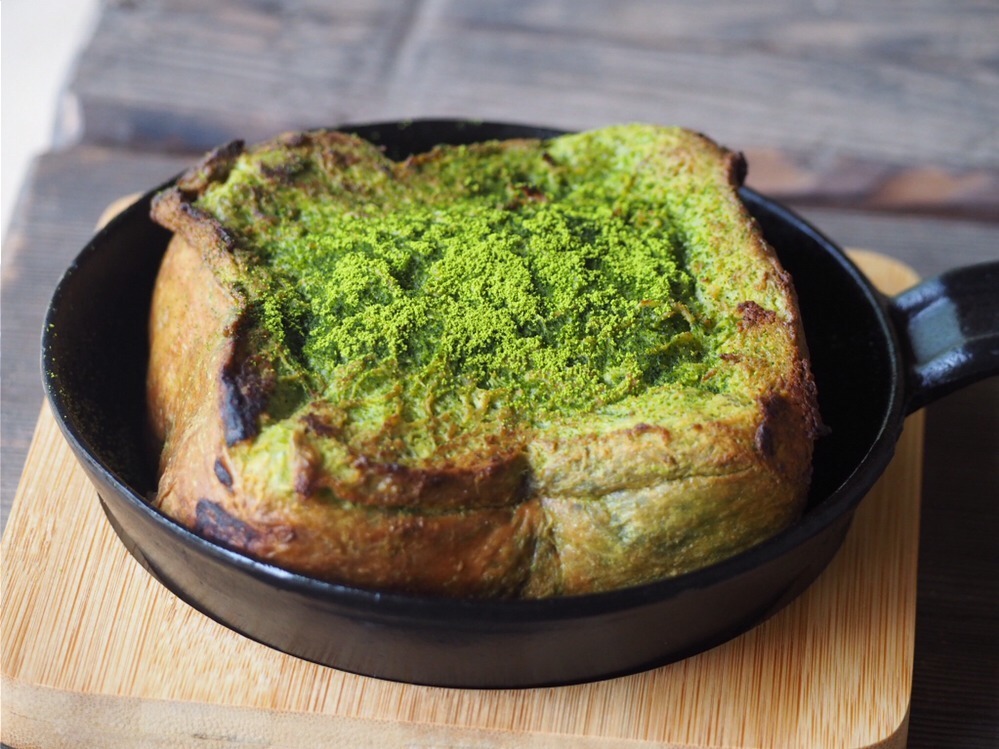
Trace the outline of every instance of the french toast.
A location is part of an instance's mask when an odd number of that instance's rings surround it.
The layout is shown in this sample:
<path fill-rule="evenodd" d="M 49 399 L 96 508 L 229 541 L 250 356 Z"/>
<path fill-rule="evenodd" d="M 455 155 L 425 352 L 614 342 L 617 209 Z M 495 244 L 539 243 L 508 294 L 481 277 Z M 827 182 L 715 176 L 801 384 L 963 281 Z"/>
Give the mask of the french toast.
<path fill-rule="evenodd" d="M 359 137 L 331 130 L 288 134 L 252 147 L 236 142 L 212 152 L 154 200 L 152 217 L 174 233 L 157 279 L 149 325 L 148 408 L 161 479 L 154 504 L 168 515 L 212 541 L 294 572 L 363 588 L 452 597 L 544 597 L 598 592 L 682 574 L 731 556 L 779 532 L 798 517 L 806 500 L 819 415 L 793 285 L 737 195 L 746 170 L 741 157 L 688 130 L 633 123 L 543 140 L 507 140 L 438 148 L 396 162 Z"/>

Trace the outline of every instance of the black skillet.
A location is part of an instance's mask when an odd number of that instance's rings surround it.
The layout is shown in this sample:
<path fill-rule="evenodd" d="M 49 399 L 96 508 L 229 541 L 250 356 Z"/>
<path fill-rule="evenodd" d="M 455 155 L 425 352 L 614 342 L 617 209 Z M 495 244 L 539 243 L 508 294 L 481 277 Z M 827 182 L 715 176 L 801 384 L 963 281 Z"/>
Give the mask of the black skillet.
<path fill-rule="evenodd" d="M 744 632 L 785 606 L 817 577 L 840 546 L 857 505 L 890 461 L 905 415 L 954 389 L 999 370 L 999 262 L 956 270 L 890 299 L 879 294 L 835 245 L 787 209 L 747 188 L 741 195 L 796 282 L 824 420 L 832 431 L 818 442 L 808 509 L 799 523 L 761 545 L 721 563 L 680 577 L 609 593 L 536 601 L 470 601 L 387 594 L 329 584 L 263 564 L 200 539 L 146 503 L 156 485 L 143 454 L 143 386 L 147 349 L 145 326 L 153 280 L 169 235 L 147 218 L 153 190 L 97 233 L 65 274 L 51 302 L 42 341 L 44 385 L 62 430 L 95 486 L 109 521 L 133 556 L 160 582 L 192 606 L 231 629 L 289 654 L 347 671 L 394 680 L 442 686 L 489 688 L 566 684 L 640 671 L 700 652 Z M 557 131 L 525 126 L 447 120 L 346 127 L 384 146 L 393 159 L 426 150 L 434 144 L 556 135 Z"/>

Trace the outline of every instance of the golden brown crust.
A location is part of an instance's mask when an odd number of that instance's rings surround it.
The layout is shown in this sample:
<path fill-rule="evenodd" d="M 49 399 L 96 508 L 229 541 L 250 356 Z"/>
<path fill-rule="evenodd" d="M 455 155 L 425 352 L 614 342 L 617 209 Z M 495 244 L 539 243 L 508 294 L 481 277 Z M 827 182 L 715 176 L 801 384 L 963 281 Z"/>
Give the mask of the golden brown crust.
<path fill-rule="evenodd" d="M 190 205 L 190 195 L 227 171 L 238 146 L 220 150 L 155 203 L 155 219 L 176 232 L 159 273 L 150 322 L 151 352 L 148 385 L 150 417 L 161 449 L 161 483 L 156 502 L 163 511 L 205 537 L 283 567 L 330 580 L 379 589 L 462 596 L 539 596 L 583 593 L 650 581 L 701 567 L 758 542 L 786 526 L 801 510 L 810 475 L 812 440 L 819 429 L 814 390 L 791 281 L 757 231 L 739 249 L 767 269 L 762 283 L 788 310 L 770 309 L 753 300 L 738 301 L 740 346 L 721 355 L 755 400 L 737 407 L 721 398 L 684 413 L 624 413 L 613 419 L 581 419 L 571 431 L 498 433 L 471 449 L 405 466 L 344 443 L 344 470 L 328 471 L 320 448 L 338 440 L 340 424 L 319 402 L 296 422 L 277 476 L 244 471 L 239 447 L 257 436 L 258 418 L 272 391 L 273 374 L 242 335 L 247 300 L 218 278 L 237 273 L 230 256 L 233 241 L 223 226 Z M 745 163 L 706 140 L 690 146 L 677 167 L 695 169 L 708 147 L 733 186 L 741 182 Z M 781 376 L 774 381 L 772 355 L 783 357 Z M 408 165 L 416 169 L 431 157 L 418 157 Z M 704 277 L 709 293 L 725 294 Z"/>

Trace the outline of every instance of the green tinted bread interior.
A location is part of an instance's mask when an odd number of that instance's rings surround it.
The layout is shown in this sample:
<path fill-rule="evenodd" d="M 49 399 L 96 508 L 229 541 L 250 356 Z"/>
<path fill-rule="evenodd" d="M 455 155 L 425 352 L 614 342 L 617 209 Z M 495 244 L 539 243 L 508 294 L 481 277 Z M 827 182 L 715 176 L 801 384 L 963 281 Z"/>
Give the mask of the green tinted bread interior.
<path fill-rule="evenodd" d="M 792 287 L 737 197 L 742 160 L 700 136 L 681 129 L 634 124 L 557 137 L 442 147 L 396 162 L 370 142 L 337 133 L 296 134 L 209 160 L 186 176 L 174 196 L 189 207 L 184 218 L 163 208 L 164 223 L 188 237 L 210 236 L 203 254 L 216 279 L 236 300 L 225 336 L 237 327 L 267 371 L 265 394 L 249 433 L 226 440 L 225 463 L 256 496 L 246 504 L 297 513 L 291 506 L 310 503 L 344 512 L 464 512 L 459 500 L 437 503 L 424 486 L 400 507 L 397 488 L 386 489 L 383 503 L 364 466 L 391 466 L 412 476 L 469 470 L 478 477 L 463 489 L 471 507 L 534 505 L 515 578 L 500 594 L 586 592 L 654 579 L 727 556 L 787 524 L 799 510 L 808 481 L 799 450 L 772 444 L 775 438 L 808 442 L 807 463 L 817 417 Z M 711 531 L 732 541 L 673 562 L 651 559 L 696 545 L 697 528 L 655 538 L 613 503 L 641 492 L 696 477 L 752 472 L 755 462 L 770 465 L 765 491 L 782 482 L 780 511 L 745 534 Z M 625 557 L 636 549 L 650 557 L 646 572 L 624 562 L 622 574 L 581 571 L 582 582 L 559 570 L 583 542 L 559 507 L 563 498 L 597 507 Z M 494 502 L 482 466 L 518 454 L 514 497 L 505 482 Z M 322 576 L 352 582 L 341 558 Z M 311 472 L 306 493 L 295 475 L 305 453 Z M 655 428 L 666 446 L 649 454 L 645 431 Z M 795 436 L 774 416 L 793 404 Z M 714 434 L 717 427 L 745 434 L 731 444 Z M 542 567 L 552 582 L 531 583 Z M 191 217 L 212 231 L 191 232 Z M 349 488 L 365 485 L 361 501 Z"/>

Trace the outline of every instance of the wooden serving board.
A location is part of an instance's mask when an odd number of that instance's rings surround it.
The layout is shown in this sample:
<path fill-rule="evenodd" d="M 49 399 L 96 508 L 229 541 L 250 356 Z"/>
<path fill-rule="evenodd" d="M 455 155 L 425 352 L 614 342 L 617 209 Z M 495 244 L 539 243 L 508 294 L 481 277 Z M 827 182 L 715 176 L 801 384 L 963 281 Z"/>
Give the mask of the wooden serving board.
<path fill-rule="evenodd" d="M 96 496 L 46 407 L 41 414 L 2 545 L 2 740 L 15 747 L 350 747 L 495 747 L 624 749 L 637 747 L 901 747 L 905 745 L 912 672 L 923 420 L 921 412 L 909 418 L 893 463 L 859 509 L 843 548 L 817 582 L 789 607 L 741 637 L 685 661 L 632 676 L 561 688 L 479 691 L 412 686 L 353 675 L 302 661 L 241 637 L 201 615 L 166 591 L 129 556 L 103 516 Z M 855 257 L 884 290 L 894 293 L 916 281 L 910 269 L 882 256 L 858 252 Z"/>

